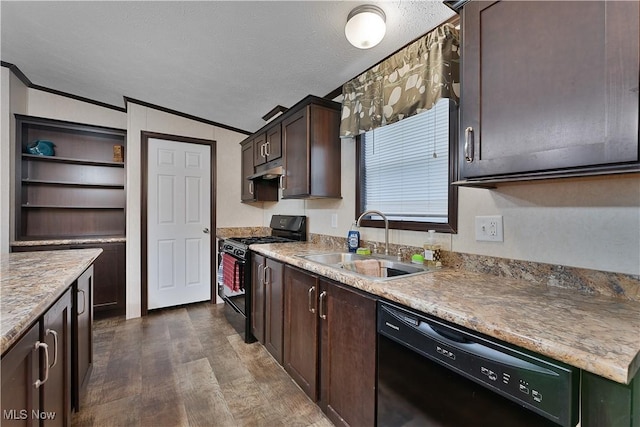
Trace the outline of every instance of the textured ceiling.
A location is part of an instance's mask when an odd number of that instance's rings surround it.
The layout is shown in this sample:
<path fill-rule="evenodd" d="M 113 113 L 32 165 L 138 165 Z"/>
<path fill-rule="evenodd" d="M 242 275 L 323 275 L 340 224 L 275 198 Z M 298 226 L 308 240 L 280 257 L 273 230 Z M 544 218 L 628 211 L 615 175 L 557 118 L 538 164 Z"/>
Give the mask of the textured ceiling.
<path fill-rule="evenodd" d="M 125 96 L 252 132 L 264 125 L 261 117 L 277 105 L 289 107 L 308 94 L 324 96 L 454 14 L 439 1 L 348 2 L 322 1 L 287 1 L 115 2 L 1 1 L 0 6 L 1 28 L 1 59 L 18 67 L 34 84 L 121 107 Z M 361 50 L 351 46 L 344 37 L 344 26 L 349 10 L 363 3 L 377 3 L 387 15 L 387 33 L 380 45 L 368 50 Z"/>

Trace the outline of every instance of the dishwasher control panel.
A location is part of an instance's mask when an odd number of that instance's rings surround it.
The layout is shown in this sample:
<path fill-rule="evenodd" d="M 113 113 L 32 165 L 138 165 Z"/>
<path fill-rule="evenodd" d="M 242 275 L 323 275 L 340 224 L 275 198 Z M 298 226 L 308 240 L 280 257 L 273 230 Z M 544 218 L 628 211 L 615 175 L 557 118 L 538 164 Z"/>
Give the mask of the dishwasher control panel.
<path fill-rule="evenodd" d="M 562 426 L 574 426 L 576 422 L 579 370 L 569 366 L 529 352 L 511 345 L 414 312 L 388 303 L 380 302 L 378 312 L 378 333 L 478 383 L 511 400 L 516 402 Z"/>

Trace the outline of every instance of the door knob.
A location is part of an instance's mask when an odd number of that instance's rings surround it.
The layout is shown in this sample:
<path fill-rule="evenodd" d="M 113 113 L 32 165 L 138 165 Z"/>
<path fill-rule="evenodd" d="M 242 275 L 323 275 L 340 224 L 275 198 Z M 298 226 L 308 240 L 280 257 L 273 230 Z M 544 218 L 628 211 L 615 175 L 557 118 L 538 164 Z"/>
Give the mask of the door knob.
<path fill-rule="evenodd" d="M 203 230 L 203 233 L 208 234 L 209 234 L 210 231 L 208 230 L 210 229 L 205 227 Z"/>

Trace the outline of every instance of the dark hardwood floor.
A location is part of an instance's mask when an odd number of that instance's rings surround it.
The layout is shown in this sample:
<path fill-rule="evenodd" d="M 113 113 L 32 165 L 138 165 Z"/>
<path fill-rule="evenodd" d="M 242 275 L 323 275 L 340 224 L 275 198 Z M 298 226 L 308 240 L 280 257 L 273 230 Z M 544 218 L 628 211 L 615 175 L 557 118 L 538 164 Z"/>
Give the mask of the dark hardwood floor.
<path fill-rule="evenodd" d="M 260 343 L 246 344 L 224 317 L 222 305 L 203 303 L 189 306 L 152 312 L 146 317 L 126 321 L 122 318 L 98 320 L 94 322 L 94 367 L 88 388 L 81 402 L 81 410 L 73 415 L 73 426 L 262 426 L 333 426 L 320 410 L 289 377 Z"/>

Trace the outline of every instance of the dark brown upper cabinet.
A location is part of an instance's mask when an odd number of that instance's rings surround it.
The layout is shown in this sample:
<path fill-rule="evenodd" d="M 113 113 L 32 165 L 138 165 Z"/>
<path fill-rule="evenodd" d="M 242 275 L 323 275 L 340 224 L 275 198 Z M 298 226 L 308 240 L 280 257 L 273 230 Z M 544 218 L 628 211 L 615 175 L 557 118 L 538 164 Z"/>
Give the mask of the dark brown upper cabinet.
<path fill-rule="evenodd" d="M 313 97 L 307 97 L 282 121 L 282 127 L 284 154 L 284 175 L 282 179 L 282 198 L 341 198 L 341 141 L 339 137 L 340 115 L 340 104 Z"/>
<path fill-rule="evenodd" d="M 254 140 L 254 166 L 258 166 L 271 161 L 278 159 L 282 156 L 282 150 L 281 127 L 280 123 L 277 123 Z"/>
<path fill-rule="evenodd" d="M 241 202 L 278 201 L 278 189 L 276 181 L 253 180 L 248 178 L 254 173 L 254 155 L 255 147 L 260 144 L 264 144 L 264 134 L 260 134 L 262 136 L 249 138 L 241 143 Z"/>
<path fill-rule="evenodd" d="M 464 4 L 462 11 L 462 81 L 460 111 L 460 151 L 461 183 L 514 181 L 640 171 L 638 134 L 639 100 L 639 2 L 619 1 L 549 2 L 545 1 L 497 2 L 472 1 Z"/>
<path fill-rule="evenodd" d="M 278 189 L 282 187 L 282 197 L 291 199 L 298 198 L 341 198 L 341 142 L 339 136 L 340 114 L 340 104 L 329 100 L 309 95 L 299 102 L 273 121 L 242 141 L 242 202 L 271 201 L 278 201 Z M 274 178 L 282 173 L 279 180 Z"/>

